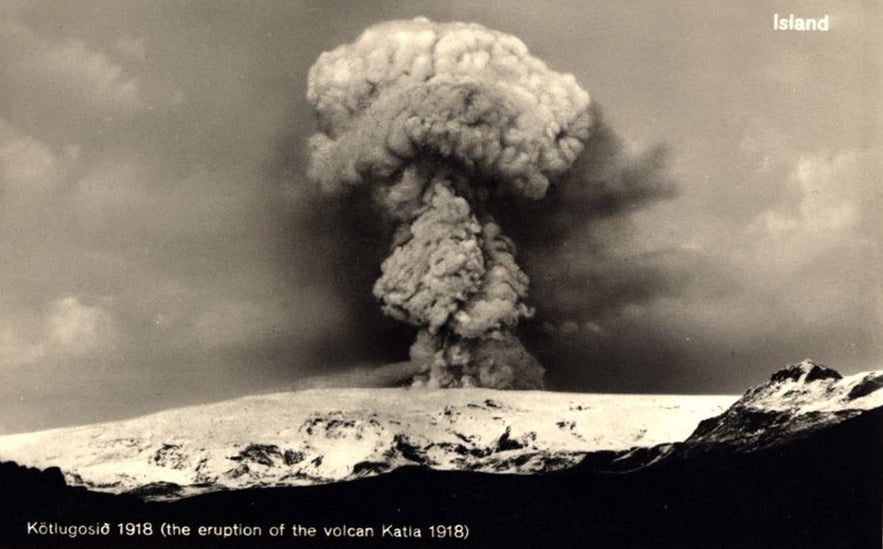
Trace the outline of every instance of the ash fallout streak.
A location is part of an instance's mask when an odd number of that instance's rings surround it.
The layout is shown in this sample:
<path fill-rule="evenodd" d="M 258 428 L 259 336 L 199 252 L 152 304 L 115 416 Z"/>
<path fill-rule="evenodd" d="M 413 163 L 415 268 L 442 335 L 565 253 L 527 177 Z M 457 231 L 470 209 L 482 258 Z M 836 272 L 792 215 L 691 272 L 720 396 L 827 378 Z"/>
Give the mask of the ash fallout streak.
<path fill-rule="evenodd" d="M 440 387 L 542 388 L 544 369 L 517 337 L 519 323 L 536 313 L 528 300 L 529 276 L 518 262 L 515 242 L 509 236 L 525 226 L 545 220 L 552 239 L 557 229 L 554 215 L 534 206 L 545 201 L 554 206 L 571 196 L 586 216 L 599 209 L 615 210 L 617 202 L 638 203 L 642 197 L 671 193 L 664 185 L 644 188 L 644 177 L 629 178 L 614 136 L 601 121 L 599 111 L 571 74 L 559 74 L 531 55 L 519 39 L 475 24 L 433 22 L 421 18 L 379 24 L 366 30 L 356 41 L 322 54 L 310 70 L 307 97 L 317 115 L 319 131 L 310 139 L 310 179 L 328 195 L 339 196 L 367 187 L 370 207 L 379 208 L 392 227 L 391 250 L 372 289 L 387 316 L 420 328 L 410 351 L 411 363 L 422 366 L 412 383 Z M 580 178 L 569 173 L 576 164 L 582 167 Z M 564 192 L 565 185 L 582 189 Z"/>

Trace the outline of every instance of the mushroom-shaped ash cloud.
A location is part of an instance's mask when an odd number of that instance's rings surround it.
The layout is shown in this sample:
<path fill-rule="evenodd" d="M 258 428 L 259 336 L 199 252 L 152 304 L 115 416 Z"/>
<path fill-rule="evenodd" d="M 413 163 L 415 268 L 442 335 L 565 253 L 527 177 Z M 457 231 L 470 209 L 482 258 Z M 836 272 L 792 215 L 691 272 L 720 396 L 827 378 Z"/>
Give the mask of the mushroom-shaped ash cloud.
<path fill-rule="evenodd" d="M 493 218 L 494 204 L 538 201 L 569 171 L 598 124 L 588 95 L 569 74 L 556 73 L 530 54 L 519 39 L 475 24 L 433 22 L 420 18 L 379 24 L 366 30 L 356 41 L 322 54 L 309 73 L 308 99 L 317 112 L 319 131 L 310 140 L 310 177 L 326 193 L 345 193 L 355 186 L 369 186 L 374 202 L 397 227 L 373 292 L 387 315 L 421 328 L 411 350 L 411 360 L 426 365 L 426 370 L 415 377 L 415 383 L 446 387 L 478 386 L 525 389 L 542 387 L 543 369 L 515 336 L 519 321 L 534 314 L 527 302 L 529 280 L 516 261 L 516 246 L 504 233 L 505 220 Z"/>

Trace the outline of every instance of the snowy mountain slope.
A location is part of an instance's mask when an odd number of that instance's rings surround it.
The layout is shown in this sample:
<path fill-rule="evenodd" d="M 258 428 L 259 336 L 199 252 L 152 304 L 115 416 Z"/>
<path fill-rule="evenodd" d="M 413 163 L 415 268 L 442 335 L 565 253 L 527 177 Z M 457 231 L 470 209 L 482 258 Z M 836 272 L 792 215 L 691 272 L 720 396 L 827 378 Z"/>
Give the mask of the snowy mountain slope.
<path fill-rule="evenodd" d="M 442 390 L 390 389 L 318 389 L 246 397 L 218 403 L 171 410 L 129 420 L 0 437 L 0 459 L 38 467 L 60 466 L 68 483 L 108 492 L 134 491 L 148 497 L 176 497 L 200 492 L 260 486 L 292 486 L 346 480 L 387 471 L 402 465 L 422 465 L 438 469 L 525 473 L 556 470 L 578 463 L 586 453 L 602 450 L 626 450 L 636 446 L 647 447 L 685 439 L 702 419 L 721 413 L 736 396 L 619 395 L 499 391 L 484 389 Z"/>
<path fill-rule="evenodd" d="M 691 454 L 713 448 L 717 451 L 751 452 L 774 447 L 784 442 L 807 436 L 816 431 L 836 425 L 870 410 L 883 407 L 883 370 L 867 372 L 845 377 L 834 370 L 805 359 L 802 363 L 790 365 L 773 374 L 768 382 L 750 389 L 722 415 L 704 420 L 692 435 L 685 441 L 683 453 Z"/>
<path fill-rule="evenodd" d="M 317 389 L 252 396 L 211 404 L 175 409 L 123 421 L 0 437 L 0 459 L 32 467 L 60 467 L 68 484 L 111 493 L 132 492 L 149 499 L 172 499 L 203 492 L 257 487 L 309 485 L 349 480 L 382 473 L 408 464 L 434 469 L 507 473 L 553 472 L 576 464 L 601 471 L 633 471 L 661 461 L 689 459 L 708 452 L 751 453 L 803 438 L 883 406 L 883 370 L 843 377 L 835 371 L 807 360 L 774 373 L 769 381 L 746 392 L 744 396 L 606 395 L 479 389 L 440 390 L 404 389 Z"/>

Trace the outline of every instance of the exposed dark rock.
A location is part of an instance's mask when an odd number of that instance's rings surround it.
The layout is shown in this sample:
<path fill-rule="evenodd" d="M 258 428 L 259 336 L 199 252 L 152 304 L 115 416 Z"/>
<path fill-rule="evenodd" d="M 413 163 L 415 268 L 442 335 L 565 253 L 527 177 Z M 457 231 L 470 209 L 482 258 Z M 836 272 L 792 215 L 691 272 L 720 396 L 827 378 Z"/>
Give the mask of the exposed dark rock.
<path fill-rule="evenodd" d="M 229 458 L 234 461 L 241 461 L 257 463 L 266 466 L 274 466 L 274 460 L 286 461 L 286 458 L 280 450 L 278 446 L 270 444 L 250 444 L 236 455 Z"/>
<path fill-rule="evenodd" d="M 851 400 L 867 396 L 883 387 L 883 373 L 871 373 L 866 376 L 857 384 L 852 388 L 848 394 L 848 398 Z"/>
<path fill-rule="evenodd" d="M 290 450 L 285 450 L 283 457 L 284 464 L 288 466 L 294 465 L 303 461 L 305 457 L 303 452 Z"/>
<path fill-rule="evenodd" d="M 385 462 L 371 462 L 363 461 L 354 465 L 353 469 L 353 473 L 357 475 L 366 474 L 377 474 L 389 471 L 391 467 L 389 463 Z"/>
<path fill-rule="evenodd" d="M 178 469 L 182 468 L 188 459 L 182 450 L 181 444 L 165 443 L 151 456 L 151 461 L 155 464 L 160 466 Z"/>
<path fill-rule="evenodd" d="M 412 443 L 406 435 L 398 434 L 394 438 L 394 450 L 404 458 L 417 464 L 426 464 L 426 457 L 424 451 Z"/>
<path fill-rule="evenodd" d="M 771 377 L 771 382 L 794 381 L 800 381 L 803 377 L 803 381 L 807 383 L 823 379 L 842 379 L 843 376 L 838 372 L 823 365 L 815 363 L 810 360 L 806 360 L 798 364 L 790 365 L 785 368 L 774 373 Z"/>
<path fill-rule="evenodd" d="M 159 498 L 172 497 L 177 497 L 181 495 L 182 487 L 177 484 L 169 482 L 158 482 L 142 486 L 130 491 L 129 494 L 144 497 Z"/>
<path fill-rule="evenodd" d="M 507 426 L 503 434 L 499 438 L 494 449 L 495 452 L 503 452 L 511 450 L 516 450 L 524 448 L 528 445 L 527 441 L 536 435 L 533 433 L 529 433 L 523 437 L 523 440 L 519 440 L 511 438 L 511 428 Z"/>

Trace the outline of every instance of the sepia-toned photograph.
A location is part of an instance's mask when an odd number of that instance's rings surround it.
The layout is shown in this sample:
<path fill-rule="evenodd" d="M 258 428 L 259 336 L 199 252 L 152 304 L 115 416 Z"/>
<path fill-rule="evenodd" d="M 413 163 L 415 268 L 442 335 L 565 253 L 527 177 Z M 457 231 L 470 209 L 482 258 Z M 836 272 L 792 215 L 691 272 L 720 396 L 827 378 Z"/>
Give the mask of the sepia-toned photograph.
<path fill-rule="evenodd" d="M 880 548 L 883 535 L 883 5 L 875 0 L 738 1 L 653 0 L 0 0 L 0 548 L 743 548 Z"/>

